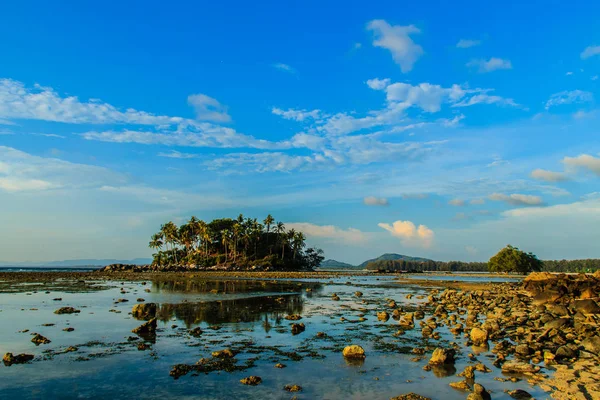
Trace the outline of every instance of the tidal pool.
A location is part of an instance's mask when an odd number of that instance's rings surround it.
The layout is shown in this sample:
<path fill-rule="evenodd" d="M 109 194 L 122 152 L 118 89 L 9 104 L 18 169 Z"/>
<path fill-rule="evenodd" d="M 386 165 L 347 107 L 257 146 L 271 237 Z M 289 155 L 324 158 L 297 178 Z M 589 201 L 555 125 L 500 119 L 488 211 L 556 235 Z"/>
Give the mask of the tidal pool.
<path fill-rule="evenodd" d="M 175 397 L 201 399 L 230 398 L 269 399 L 288 399 L 295 395 L 300 399 L 384 399 L 411 392 L 435 399 L 465 399 L 468 395 L 447 385 L 463 379 L 456 376 L 465 366 L 475 364 L 467 356 L 470 352 L 491 369 L 491 374 L 476 373 L 476 381 L 492 392 L 492 399 L 511 399 L 503 390 L 524 389 L 537 398 L 547 397 L 544 392 L 522 380 L 518 382 L 501 382 L 493 378 L 506 378 L 492 363 L 495 356 L 485 349 L 474 349 L 463 345 L 466 338 L 450 334 L 446 327 L 439 328 L 441 339 L 423 339 L 418 322 L 415 328 L 395 337 L 399 322 L 392 319 L 386 322 L 378 321 L 376 313 L 385 309 L 390 298 L 406 311 L 410 311 L 427 301 L 428 288 L 395 283 L 393 277 L 354 276 L 328 280 L 276 280 L 220 279 L 141 282 L 87 282 L 83 291 L 66 290 L 68 285 L 42 285 L 5 288 L 0 294 L 0 353 L 27 353 L 36 355 L 31 363 L 0 367 L 0 398 L 38 399 L 43 398 L 79 399 L 84 398 L 164 398 Z M 169 373 L 176 364 L 194 364 L 202 358 L 210 359 L 212 352 L 228 348 L 238 352 L 231 371 L 194 372 L 175 378 Z M 152 338 L 141 338 L 130 331 L 144 322 L 133 318 L 130 312 L 139 299 L 157 305 L 158 330 Z M 460 349 L 454 368 L 423 371 L 435 347 L 449 347 L 455 341 Z M 367 357 L 362 363 L 347 363 L 340 352 L 349 343 L 365 347 Z M 239 380 L 250 375 L 260 376 L 263 382 L 257 386 L 244 386 Z M 37 346 L 31 342 L 33 332 L 49 338 L 52 343 Z M 54 310 L 67 306 L 75 307 L 80 313 L 55 315 Z M 295 335 L 290 331 L 292 323 L 305 323 L 305 331 Z M 283 389 L 286 384 L 301 385 L 302 392 L 290 393 Z M 284 318 L 292 314 L 302 315 L 301 321 L 291 321 Z M 202 334 L 194 337 L 189 331 L 201 327 Z M 425 355 L 413 354 L 415 348 L 425 349 Z M 147 350 L 138 350 L 138 343 L 146 342 Z M 277 363 L 285 364 L 286 368 L 274 368 Z M 363 297 L 354 296 L 355 291 L 363 292 Z M 332 299 L 334 293 L 340 297 L 339 302 Z M 65 352 L 70 346 L 77 351 Z"/>

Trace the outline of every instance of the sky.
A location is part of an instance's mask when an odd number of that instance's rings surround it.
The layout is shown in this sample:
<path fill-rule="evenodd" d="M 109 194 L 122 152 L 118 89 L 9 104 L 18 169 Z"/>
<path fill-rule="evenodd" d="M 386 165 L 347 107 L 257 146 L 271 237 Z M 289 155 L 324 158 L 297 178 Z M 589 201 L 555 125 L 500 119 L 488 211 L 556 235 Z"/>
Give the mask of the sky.
<path fill-rule="evenodd" d="M 308 244 L 323 248 L 326 257 L 355 264 L 389 251 L 439 260 L 482 261 L 509 243 L 546 259 L 600 258 L 600 31 L 597 24 L 599 1 L 486 1 L 261 2 L 71 2 L 19 1 L 0 4 L 0 160 L 0 262 L 41 261 L 86 258 L 130 258 L 150 256 L 149 237 L 166 221 L 181 223 L 193 215 L 204 220 L 245 215 L 262 219 L 268 214 L 308 235 Z"/>

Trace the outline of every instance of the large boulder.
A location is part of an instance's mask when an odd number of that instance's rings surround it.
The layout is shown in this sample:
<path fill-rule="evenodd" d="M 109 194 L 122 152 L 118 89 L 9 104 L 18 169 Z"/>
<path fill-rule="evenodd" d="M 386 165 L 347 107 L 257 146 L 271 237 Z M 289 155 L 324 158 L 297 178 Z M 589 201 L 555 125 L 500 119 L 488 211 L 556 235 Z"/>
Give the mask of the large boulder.
<path fill-rule="evenodd" d="M 345 358 L 352 359 L 363 359 L 366 357 L 364 349 L 360 346 L 356 345 L 351 345 L 346 347 L 345 347 L 343 351 L 343 355 Z"/>
<path fill-rule="evenodd" d="M 581 344 L 584 348 L 587 351 L 591 353 L 596 355 L 600 355 L 600 336 L 596 335 L 588 338 L 582 341 Z"/>
<path fill-rule="evenodd" d="M 472 340 L 475 345 L 481 345 L 487 342 L 488 338 L 488 332 L 487 330 L 475 327 L 471 330 L 470 335 L 471 340 Z"/>
<path fill-rule="evenodd" d="M 600 314 L 600 307 L 594 300 L 590 299 L 585 299 L 583 300 L 575 300 L 573 303 L 573 307 L 577 312 L 581 312 L 583 314 Z"/>
<path fill-rule="evenodd" d="M 455 360 L 455 350 L 453 349 L 436 348 L 433 353 L 429 361 L 429 364 L 432 365 L 453 364 Z"/>

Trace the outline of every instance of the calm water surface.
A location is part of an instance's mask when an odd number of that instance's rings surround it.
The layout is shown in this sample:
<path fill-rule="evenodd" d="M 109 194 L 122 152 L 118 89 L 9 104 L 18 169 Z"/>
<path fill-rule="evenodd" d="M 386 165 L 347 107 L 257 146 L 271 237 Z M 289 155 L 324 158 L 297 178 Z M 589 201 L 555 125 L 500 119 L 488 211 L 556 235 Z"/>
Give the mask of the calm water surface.
<path fill-rule="evenodd" d="M 393 336 L 398 324 L 392 319 L 385 323 L 377 320 L 375 312 L 385 309 L 386 298 L 393 299 L 407 311 L 426 301 L 424 288 L 396 284 L 392 277 L 363 276 L 328 280 L 261 281 L 249 280 L 212 280 L 204 282 L 104 282 L 97 289 L 84 292 L 62 291 L 27 291 L 27 286 L 19 287 L 17 293 L 0 293 L 0 353 L 30 353 L 37 356 L 33 363 L 0 368 L 0 398 L 38 399 L 43 398 L 79 399 L 84 398 L 164 398 L 175 397 L 201 399 L 225 398 L 288 399 L 294 395 L 282 390 L 286 384 L 299 384 L 304 390 L 296 395 L 301 399 L 385 399 L 412 391 L 436 399 L 465 399 L 468 394 L 449 387 L 447 383 L 463 379 L 453 376 L 470 363 L 466 355 L 474 349 L 464 347 L 456 363 L 456 370 L 422 371 L 432 351 L 419 360 L 410 351 L 416 347 L 448 345 L 455 340 L 462 345 L 464 338 L 456 338 L 441 327 L 442 340 L 422 340 L 419 327 L 399 337 Z M 238 366 L 253 358 L 255 366 L 244 371 L 188 375 L 175 379 L 168 374 L 175 364 L 194 364 L 201 358 L 211 358 L 211 352 L 226 348 L 238 349 Z M 158 304 L 158 331 L 156 337 L 149 340 L 150 349 L 140 352 L 131 330 L 142 323 L 129 314 L 138 297 Z M 545 394 L 524 381 L 503 383 L 492 379 L 503 375 L 492 365 L 489 351 L 477 355 L 479 360 L 494 370 L 491 374 L 476 374 L 476 380 L 490 390 L 494 399 L 510 399 L 503 389 L 523 388 L 538 398 L 546 398 Z M 342 348 L 351 342 L 365 347 L 367 357 L 363 364 L 347 364 L 341 355 Z M 291 335 L 290 322 L 282 317 L 290 314 L 301 314 L 307 330 L 297 335 Z M 260 375 L 264 382 L 257 387 L 244 386 L 238 380 L 249 375 Z M 30 341 L 32 331 L 50 338 L 51 343 L 37 346 Z M 82 311 L 78 314 L 57 315 L 53 312 L 61 306 L 73 306 Z M 204 332 L 198 337 L 189 336 L 188 330 L 200 326 Z M 62 353 L 69 346 L 78 347 L 76 352 Z M 330 300 L 333 293 L 340 295 L 341 301 Z M 365 293 L 361 299 L 353 295 L 356 290 Z M 326 332 L 326 338 L 316 338 L 317 332 Z M 273 368 L 280 361 L 288 368 Z M 67 327 L 75 328 L 71 333 L 62 330 Z M 358 322 L 362 314 L 367 321 Z"/>

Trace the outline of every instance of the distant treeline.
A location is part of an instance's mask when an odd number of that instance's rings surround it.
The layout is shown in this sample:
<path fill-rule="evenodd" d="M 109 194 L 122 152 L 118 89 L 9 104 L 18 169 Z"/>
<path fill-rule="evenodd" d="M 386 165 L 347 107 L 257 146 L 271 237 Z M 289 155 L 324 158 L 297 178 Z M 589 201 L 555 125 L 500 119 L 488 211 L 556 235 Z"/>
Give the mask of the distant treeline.
<path fill-rule="evenodd" d="M 389 260 L 380 260 L 368 264 L 366 268 L 370 270 L 389 271 L 398 271 L 421 272 L 429 271 L 466 272 L 483 272 L 488 271 L 488 262 L 435 261 L 431 260 L 425 261 Z M 600 259 L 583 259 L 581 260 L 551 260 L 543 261 L 543 266 L 541 270 L 551 272 L 593 272 L 600 269 Z"/>

